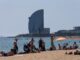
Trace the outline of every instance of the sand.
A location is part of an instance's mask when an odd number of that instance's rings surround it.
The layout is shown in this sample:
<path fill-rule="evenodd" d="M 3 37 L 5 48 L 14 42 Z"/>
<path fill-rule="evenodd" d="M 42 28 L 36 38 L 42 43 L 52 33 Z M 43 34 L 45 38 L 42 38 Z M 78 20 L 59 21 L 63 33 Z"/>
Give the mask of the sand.
<path fill-rule="evenodd" d="M 49 51 L 37 53 L 24 54 L 11 56 L 7 57 L 0 57 L 0 60 L 80 60 L 80 55 L 67 55 L 65 54 L 66 50 L 57 50 L 55 51 Z M 69 49 L 68 53 L 70 51 Z"/>

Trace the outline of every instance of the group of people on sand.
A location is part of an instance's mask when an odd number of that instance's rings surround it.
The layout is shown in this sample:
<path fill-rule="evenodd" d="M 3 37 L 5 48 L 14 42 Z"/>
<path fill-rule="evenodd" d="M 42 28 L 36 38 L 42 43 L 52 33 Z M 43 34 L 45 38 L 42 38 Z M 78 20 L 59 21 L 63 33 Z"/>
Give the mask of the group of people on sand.
<path fill-rule="evenodd" d="M 0 52 L 0 56 L 12 56 L 16 54 L 21 54 L 30 53 L 36 53 L 41 51 L 45 51 L 46 50 L 45 47 L 45 43 L 41 38 L 39 41 L 39 48 L 36 48 L 35 44 L 34 46 L 34 39 L 32 38 L 30 42 L 28 44 L 24 44 L 23 48 L 24 52 L 20 52 L 18 53 L 18 47 L 17 43 L 18 39 L 15 39 L 14 43 L 13 44 L 13 48 L 9 51 L 11 52 L 4 53 L 6 52 L 1 51 L 3 52 Z"/>
<path fill-rule="evenodd" d="M 68 43 L 64 43 L 62 47 L 60 44 L 58 44 L 59 48 L 59 50 L 70 50 L 79 48 L 78 44 L 75 42 L 74 42 L 72 46 L 68 46 L 70 45 Z"/>
<path fill-rule="evenodd" d="M 38 46 L 40 47 L 36 48 L 36 46 L 34 44 L 34 39 L 33 38 L 28 42 L 30 43 L 24 44 L 23 48 L 24 52 L 18 52 L 18 47 L 17 43 L 18 39 L 16 37 L 13 43 L 13 48 L 9 51 L 11 52 L 4 53 L 6 52 L 1 51 L 3 52 L 0 52 L 0 56 L 12 56 L 16 54 L 20 54 L 31 53 L 35 53 L 43 51 L 46 51 L 45 44 L 45 43 L 40 37 L 39 43 L 38 41 Z M 68 47 L 69 44 L 68 43 L 64 43 L 62 47 L 60 44 L 58 44 L 59 50 L 66 50 L 77 49 L 78 47 L 77 43 L 75 41 L 73 45 L 74 46 L 70 46 Z M 53 41 L 53 38 L 51 36 L 51 45 L 49 49 L 47 50 L 56 50 L 56 46 L 55 48 Z"/>
<path fill-rule="evenodd" d="M 25 44 L 23 50 L 24 48 L 24 53 L 33 53 L 43 51 L 47 50 L 45 48 L 45 43 L 41 38 L 39 41 L 39 48 L 36 48 L 35 44 L 34 46 L 34 39 L 32 38 L 30 42 L 27 44 Z"/>

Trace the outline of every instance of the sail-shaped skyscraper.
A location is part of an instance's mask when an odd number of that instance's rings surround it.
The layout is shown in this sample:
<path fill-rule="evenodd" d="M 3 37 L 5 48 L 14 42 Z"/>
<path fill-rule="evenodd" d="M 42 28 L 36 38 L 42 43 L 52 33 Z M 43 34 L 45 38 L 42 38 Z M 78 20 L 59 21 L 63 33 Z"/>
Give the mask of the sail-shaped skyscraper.
<path fill-rule="evenodd" d="M 31 34 L 49 34 L 50 33 L 50 29 L 48 28 L 44 28 L 44 11 L 45 10 L 41 9 L 37 11 L 32 14 L 29 18 L 29 23 L 28 26 L 30 35 Z"/>

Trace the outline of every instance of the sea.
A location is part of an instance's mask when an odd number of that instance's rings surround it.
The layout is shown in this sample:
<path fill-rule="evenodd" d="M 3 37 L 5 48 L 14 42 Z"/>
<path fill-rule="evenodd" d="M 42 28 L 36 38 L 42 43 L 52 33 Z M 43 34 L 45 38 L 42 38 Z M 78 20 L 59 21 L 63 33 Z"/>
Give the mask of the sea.
<path fill-rule="evenodd" d="M 13 49 L 13 43 L 15 39 L 15 38 L 4 37 L 0 37 L 0 51 L 9 52 L 12 47 Z M 23 48 L 24 44 L 30 43 L 28 42 L 30 41 L 32 37 L 20 37 L 16 38 L 18 39 L 18 43 L 17 41 L 19 51 L 17 52 L 23 52 Z M 46 49 L 50 48 L 51 45 L 50 40 L 51 40 L 50 37 L 34 37 L 33 36 L 34 40 L 34 44 L 38 49 L 38 43 L 40 39 L 41 38 L 42 38 L 45 43 L 45 45 Z M 80 40 L 61 40 L 63 41 L 54 40 L 54 42 L 53 42 L 57 50 L 58 48 L 58 44 L 61 44 L 62 47 L 64 45 L 62 44 L 69 43 L 70 46 L 74 44 L 72 43 L 76 42 L 78 45 L 80 50 Z"/>

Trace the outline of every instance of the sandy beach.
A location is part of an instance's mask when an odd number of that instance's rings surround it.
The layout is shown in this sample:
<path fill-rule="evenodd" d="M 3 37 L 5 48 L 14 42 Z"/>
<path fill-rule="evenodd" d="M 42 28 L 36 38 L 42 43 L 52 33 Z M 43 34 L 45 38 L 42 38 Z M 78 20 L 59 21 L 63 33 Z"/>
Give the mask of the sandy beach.
<path fill-rule="evenodd" d="M 6 57 L 0 57 L 0 60 L 80 60 L 80 56 L 78 55 L 67 55 L 65 54 L 66 50 L 58 50 L 54 51 L 49 51 L 37 53 L 24 54 L 12 56 Z M 66 51 L 69 52 L 71 50 Z M 74 51 L 74 50 L 73 49 L 73 51 Z"/>

